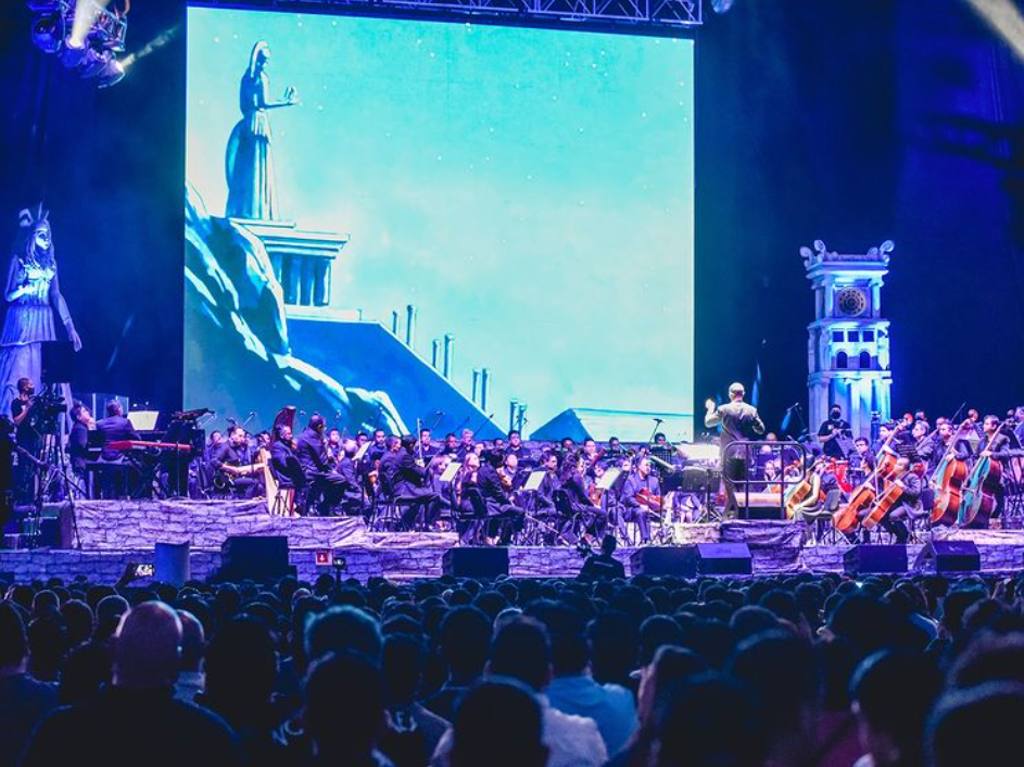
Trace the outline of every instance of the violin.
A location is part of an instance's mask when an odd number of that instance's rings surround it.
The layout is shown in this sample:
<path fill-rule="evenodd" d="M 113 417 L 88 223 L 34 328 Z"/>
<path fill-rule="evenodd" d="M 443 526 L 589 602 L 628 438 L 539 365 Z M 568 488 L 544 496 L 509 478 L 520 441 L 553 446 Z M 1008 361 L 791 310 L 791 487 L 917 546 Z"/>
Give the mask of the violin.
<path fill-rule="evenodd" d="M 933 474 L 930 481 L 936 492 L 934 503 L 930 516 L 931 525 L 941 524 L 949 526 L 956 523 L 963 500 L 962 489 L 969 472 L 966 462 L 955 457 L 956 443 L 963 431 L 973 423 L 968 419 L 962 423 L 952 437 L 949 445 Z"/>
<path fill-rule="evenodd" d="M 640 505 L 644 506 L 653 511 L 660 512 L 663 504 L 663 499 L 661 495 L 656 495 L 649 490 L 645 488 L 637 492 L 634 497 Z"/>
<path fill-rule="evenodd" d="M 857 527 L 861 512 L 871 507 L 875 502 L 877 494 L 876 484 L 879 478 L 884 479 L 892 475 L 899 457 L 897 453 L 889 445 L 899 432 L 907 427 L 901 423 L 896 426 L 887 438 L 880 451 L 874 471 L 861 483 L 851 495 L 846 505 L 833 515 L 833 524 L 838 531 L 844 534 L 850 533 Z"/>
<path fill-rule="evenodd" d="M 978 527 L 987 528 L 990 517 L 997 503 L 997 494 L 1001 486 L 1003 469 L 1002 462 L 989 455 L 978 457 L 963 487 L 961 505 L 957 521 L 960 527 Z M 991 449 L 992 444 L 1005 426 L 1009 423 L 1009 419 L 1000 423 L 990 437 L 983 452 Z"/>

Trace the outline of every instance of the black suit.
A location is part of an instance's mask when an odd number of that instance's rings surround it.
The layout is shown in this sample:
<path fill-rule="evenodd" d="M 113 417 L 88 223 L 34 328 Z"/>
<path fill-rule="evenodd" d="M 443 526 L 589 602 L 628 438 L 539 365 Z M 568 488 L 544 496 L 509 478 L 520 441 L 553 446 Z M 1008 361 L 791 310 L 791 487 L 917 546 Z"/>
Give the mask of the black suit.
<path fill-rule="evenodd" d="M 488 516 L 500 520 L 501 542 L 504 546 L 508 544 L 514 531 L 522 527 L 523 519 L 523 511 L 513 504 L 495 468 L 489 464 L 485 463 L 481 467 L 478 473 L 478 482 L 480 491 L 486 504 Z"/>
<path fill-rule="evenodd" d="M 315 503 L 321 515 L 329 514 L 341 499 L 345 488 L 345 480 L 332 470 L 327 458 L 327 453 L 323 438 L 318 431 L 308 427 L 300 433 L 296 441 L 295 456 L 302 469 L 307 484 L 310 488 L 307 500 L 307 508 Z"/>
<path fill-rule="evenodd" d="M 123 416 L 109 416 L 100 420 L 96 424 L 96 430 L 103 435 L 102 440 L 103 445 L 114 441 L 135 440 L 139 438 L 130 420 Z M 101 454 L 101 459 L 105 461 L 118 461 L 122 456 L 122 452 L 110 450 L 104 447 Z"/>
<path fill-rule="evenodd" d="M 270 448 L 270 466 L 275 477 L 282 486 L 298 489 L 305 485 L 305 475 L 299 462 L 290 446 L 281 441 L 274 441 Z"/>
<path fill-rule="evenodd" d="M 380 461 L 380 477 L 383 489 L 395 503 L 407 507 L 402 515 L 401 522 L 403 528 L 411 528 L 421 510 L 423 510 L 426 524 L 431 523 L 439 511 L 439 495 L 431 488 L 425 486 L 428 476 L 426 468 L 418 465 L 412 452 L 403 449 L 398 452 L 389 452 Z"/>
<path fill-rule="evenodd" d="M 76 475 L 84 477 L 86 473 L 86 466 L 88 458 L 88 430 L 85 424 L 79 422 L 75 422 L 70 431 L 68 446 L 68 452 L 70 459 L 72 469 Z"/>

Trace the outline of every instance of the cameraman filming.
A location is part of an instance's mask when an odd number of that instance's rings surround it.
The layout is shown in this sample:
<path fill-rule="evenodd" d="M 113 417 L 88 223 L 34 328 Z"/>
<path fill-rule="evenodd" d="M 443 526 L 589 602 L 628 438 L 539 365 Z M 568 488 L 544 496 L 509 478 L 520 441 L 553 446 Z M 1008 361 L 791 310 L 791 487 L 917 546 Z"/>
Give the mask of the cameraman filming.
<path fill-rule="evenodd" d="M 30 417 L 35 400 L 35 387 L 31 378 L 24 377 L 17 380 L 17 396 L 11 401 L 11 415 L 15 430 L 15 443 L 20 450 L 14 478 L 15 503 L 31 503 L 34 499 L 33 483 L 35 470 L 35 464 L 25 453 L 36 459 L 41 447 L 41 438 Z"/>

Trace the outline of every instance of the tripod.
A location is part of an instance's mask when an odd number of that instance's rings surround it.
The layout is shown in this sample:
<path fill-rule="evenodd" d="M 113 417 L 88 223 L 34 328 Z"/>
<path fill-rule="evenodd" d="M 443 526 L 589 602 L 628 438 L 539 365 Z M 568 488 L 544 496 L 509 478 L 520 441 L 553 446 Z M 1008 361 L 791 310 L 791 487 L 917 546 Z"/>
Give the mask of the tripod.
<path fill-rule="evenodd" d="M 46 413 L 37 426 L 37 433 L 41 439 L 42 445 L 39 456 L 33 456 L 27 451 L 22 452 L 35 464 L 37 475 L 34 507 L 36 523 L 34 527 L 36 537 L 44 503 L 48 500 L 62 500 L 68 503 L 75 549 L 81 547 L 75 516 L 74 502 L 76 495 L 84 497 L 87 493 L 70 471 L 63 442 L 63 429 L 64 412 L 55 410 Z"/>

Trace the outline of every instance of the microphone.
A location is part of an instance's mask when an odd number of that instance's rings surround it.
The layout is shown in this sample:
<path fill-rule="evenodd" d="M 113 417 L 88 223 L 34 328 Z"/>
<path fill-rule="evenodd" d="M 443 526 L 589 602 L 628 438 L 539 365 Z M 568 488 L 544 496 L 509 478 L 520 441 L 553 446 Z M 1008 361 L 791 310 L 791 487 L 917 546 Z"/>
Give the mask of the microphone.
<path fill-rule="evenodd" d="M 654 420 L 656 424 L 660 424 L 663 423 L 663 419 L 655 417 L 655 418 L 651 419 Z"/>

